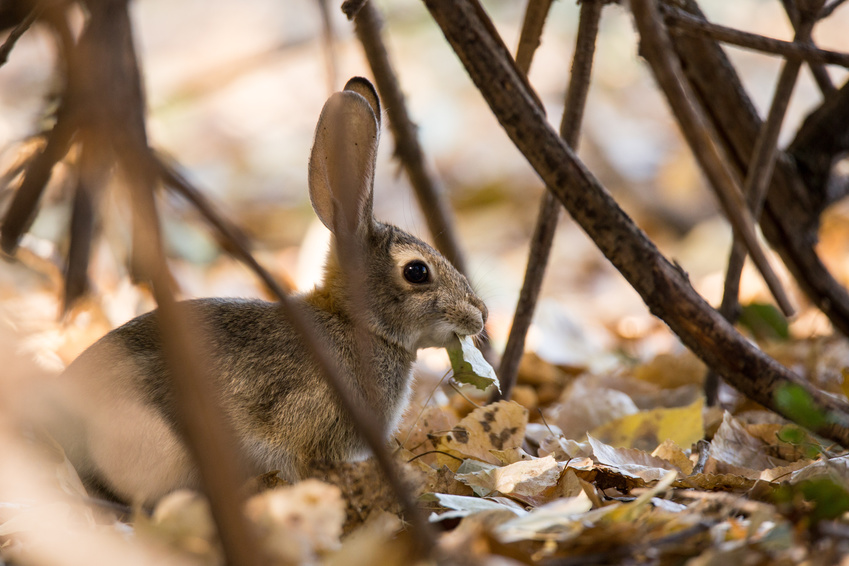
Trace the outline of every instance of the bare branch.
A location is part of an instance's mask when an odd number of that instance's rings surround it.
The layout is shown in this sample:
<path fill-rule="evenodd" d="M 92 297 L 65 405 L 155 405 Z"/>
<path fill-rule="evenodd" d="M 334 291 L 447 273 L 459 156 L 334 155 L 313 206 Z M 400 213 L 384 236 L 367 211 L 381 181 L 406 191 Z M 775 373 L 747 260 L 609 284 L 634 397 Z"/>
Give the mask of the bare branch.
<path fill-rule="evenodd" d="M 337 74 L 338 60 L 335 43 L 335 37 L 329 5 L 329 0 L 315 0 L 318 6 L 321 15 L 322 25 L 323 55 L 324 54 L 327 78 L 328 95 L 336 90 L 338 72 Z"/>
<path fill-rule="evenodd" d="M 507 342 L 498 373 L 501 384 L 501 398 L 509 399 L 516 380 L 519 366 L 524 350 L 526 335 L 530 325 L 541 288 L 562 204 L 555 199 L 553 191 L 548 189 L 543 196 L 530 246 L 527 268 Z M 603 2 L 599 0 L 585 0 L 581 5 L 579 25 L 570 81 L 560 128 L 560 134 L 569 146 L 576 150 L 587 95 L 589 87 L 596 40 Z M 520 71 L 527 73 L 533 56 L 524 51 L 536 49 L 539 44 L 538 40 L 520 42 L 516 59 Z M 531 7 L 539 4 L 533 0 L 529 0 L 523 37 L 531 15 Z M 537 13 L 535 19 L 542 19 Z"/>
<path fill-rule="evenodd" d="M 730 170 L 725 156 L 721 155 L 710 134 L 710 126 L 693 103 L 694 97 L 689 86 L 682 80 L 683 74 L 679 62 L 672 58 L 672 49 L 668 38 L 657 19 L 657 13 L 652 2 L 650 12 L 647 4 L 640 2 L 632 5 L 640 32 L 641 42 L 641 52 L 653 69 L 657 81 L 664 92 L 692 152 L 714 189 L 736 235 L 742 240 L 780 308 L 788 316 L 793 313 L 793 308 L 757 239 L 754 229 L 755 221 L 747 206 L 739 185 Z"/>
<path fill-rule="evenodd" d="M 820 11 L 818 15 L 818 19 L 824 19 L 830 16 L 840 6 L 845 3 L 845 0 L 832 0 L 832 2 L 825 5 Z"/>
<path fill-rule="evenodd" d="M 425 0 L 426 5 L 508 135 L 574 218 L 641 296 L 654 314 L 666 322 L 681 338 L 685 344 L 736 387 L 756 401 L 781 412 L 774 399 L 775 390 L 790 384 L 803 388 L 823 413 L 829 415 L 830 423 L 821 426 L 817 432 L 844 445 L 849 445 L 849 405 L 824 394 L 756 348 L 738 333 L 692 289 L 684 274 L 661 255 L 658 250 L 617 204 L 546 121 L 512 62 L 503 57 L 503 48 L 490 33 L 490 26 L 480 20 L 483 11 L 471 0 Z"/>
<path fill-rule="evenodd" d="M 795 31 L 797 36 L 801 26 L 808 21 L 812 21 L 816 22 L 819 18 L 819 11 L 823 8 L 824 0 L 801 0 L 801 10 L 793 3 L 789 1 L 782 2 L 789 19 Z M 825 66 L 822 62 L 808 61 L 809 67 L 816 82 L 822 93 L 827 96 L 836 90 L 833 82 Z M 812 47 L 816 47 L 813 39 L 809 34 L 806 40 L 801 42 Z"/>
<path fill-rule="evenodd" d="M 373 74 L 377 88 L 384 105 L 396 145 L 394 153 L 403 166 L 409 178 L 437 249 L 462 273 L 468 275 L 467 266 L 455 232 L 451 210 L 434 173 L 427 167 L 423 151 L 418 141 L 417 128 L 408 114 L 405 99 L 382 37 L 382 27 L 381 16 L 373 2 L 366 2 L 360 9 L 354 21 L 356 34 L 362 45 Z"/>
<path fill-rule="evenodd" d="M 521 31 L 515 59 L 518 68 L 526 75 L 529 73 L 533 57 L 540 44 L 540 40 L 543 29 L 552 4 L 554 0 L 529 0 L 526 6 L 526 10 Z"/>
<path fill-rule="evenodd" d="M 2 45 L 0 45 L 0 66 L 4 65 L 8 60 L 8 58 L 18 39 L 24 34 L 39 17 L 44 8 L 43 1 L 34 3 L 32 7 L 25 17 L 16 25 Z"/>
<path fill-rule="evenodd" d="M 335 393 L 340 404 L 355 424 L 374 455 L 389 484 L 416 532 L 414 539 L 420 546 L 421 554 L 425 555 L 437 548 L 431 530 L 404 483 L 386 446 L 381 428 L 374 415 L 367 407 L 356 402 L 357 397 L 332 361 L 336 358 L 331 353 L 331 347 L 320 338 L 313 326 L 295 305 L 289 295 L 291 289 L 284 289 L 267 270 L 260 265 L 252 254 L 241 230 L 218 214 L 202 193 L 172 168 L 157 159 L 157 172 L 168 186 L 191 201 L 217 232 L 224 248 L 249 267 L 256 273 L 279 302 L 282 316 L 290 322 L 302 338 L 307 348 L 307 353 L 316 364 Z"/>
<path fill-rule="evenodd" d="M 760 223 L 763 234 L 780 255 L 804 292 L 828 317 L 837 329 L 849 336 L 849 294 L 843 285 L 834 278 L 817 255 L 815 247 L 820 214 L 829 198 L 825 190 L 805 173 L 799 171 L 786 154 L 782 153 L 776 162 L 776 169 Z M 719 140 L 728 154 L 729 164 L 743 178 L 761 125 L 761 121 L 737 74 L 721 47 L 714 42 L 701 37 L 687 36 L 676 36 L 673 43 L 677 56 L 681 59 L 688 82 L 697 94 L 699 103 L 719 134 Z M 676 5 L 682 6 L 696 17 L 704 18 L 693 0 L 676 0 Z M 839 101 L 830 96 L 822 106 Z M 827 123 L 831 109 L 820 116 Z"/>
<path fill-rule="evenodd" d="M 177 421 L 190 452 L 197 463 L 201 481 L 209 501 L 228 562 L 249 565 L 262 563 L 261 554 L 242 512 L 239 488 L 245 476 L 234 435 L 219 406 L 200 343 L 192 340 L 183 311 L 173 298 L 172 282 L 165 260 L 154 199 L 154 191 L 157 181 L 147 144 L 144 111 L 144 99 L 134 46 L 127 2 L 91 2 L 89 19 L 70 61 L 75 84 L 81 85 L 87 96 L 76 100 L 86 108 L 85 128 L 89 135 L 98 137 L 98 147 L 111 149 L 110 154 L 101 157 L 101 163 L 108 163 L 112 151 L 130 186 L 136 234 L 143 233 L 144 237 L 134 241 L 139 266 L 153 283 L 153 293 L 159 307 L 158 319 L 165 359 L 171 371 Z"/>
<path fill-rule="evenodd" d="M 38 203 L 51 176 L 54 165 L 65 156 L 69 149 L 77 128 L 75 121 L 64 106 L 59 111 L 56 123 L 47 137 L 47 142 L 43 150 L 30 161 L 26 168 L 21 186 L 18 189 L 0 227 L 0 241 L 3 251 L 12 255 L 17 248 L 21 237 L 31 224 L 37 212 Z"/>
<path fill-rule="evenodd" d="M 820 49 L 808 43 L 802 43 L 797 41 L 789 42 L 743 31 L 712 23 L 694 16 L 678 8 L 674 8 L 667 5 L 663 8 L 664 21 L 668 25 L 670 34 L 692 33 L 719 41 L 753 50 L 782 56 L 791 59 L 800 59 L 810 62 L 832 64 L 849 68 L 849 54 L 845 53 Z"/>
<path fill-rule="evenodd" d="M 764 199 L 773 174 L 777 149 L 777 143 L 784 117 L 801 68 L 801 59 L 791 59 L 784 63 L 767 117 L 760 130 L 744 182 L 744 191 L 753 217 L 759 220 L 763 207 Z M 746 251 L 736 234 L 733 239 L 731 252 L 729 256 L 722 299 L 719 311 L 732 325 L 736 322 L 740 312 L 739 297 L 739 286 L 746 255 Z M 705 390 L 708 404 L 713 405 L 717 403 L 718 385 L 718 376 L 713 372 L 709 372 L 705 381 Z M 802 42 L 809 41 L 814 19 L 804 16 L 797 33 L 796 41 Z"/>
<path fill-rule="evenodd" d="M 757 139 L 744 184 L 744 192 L 753 217 L 758 220 L 761 213 L 765 196 L 774 170 L 777 143 L 784 117 L 797 80 L 802 61 L 796 59 L 786 61 L 781 72 L 774 96 L 766 120 L 763 124 Z M 722 313 L 731 323 L 737 319 L 734 314 L 738 309 L 736 304 L 737 294 L 729 292 L 738 288 L 741 270 L 734 272 L 732 268 L 741 268 L 746 249 L 735 235 L 732 252 L 732 256 L 737 255 L 738 259 L 729 259 L 729 269 L 726 275 L 726 293 L 723 297 Z M 810 38 L 813 23 L 812 19 L 803 19 L 796 40 L 801 43 Z"/>

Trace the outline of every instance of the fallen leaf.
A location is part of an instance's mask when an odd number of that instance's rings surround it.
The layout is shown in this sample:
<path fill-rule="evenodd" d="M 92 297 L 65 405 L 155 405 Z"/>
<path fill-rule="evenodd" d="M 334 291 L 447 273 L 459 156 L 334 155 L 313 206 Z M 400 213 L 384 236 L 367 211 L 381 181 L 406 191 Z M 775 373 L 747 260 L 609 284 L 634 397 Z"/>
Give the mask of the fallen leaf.
<path fill-rule="evenodd" d="M 454 428 L 439 439 L 437 450 L 460 454 L 493 464 L 501 464 L 500 460 L 490 452 L 494 450 L 504 450 L 521 446 L 528 418 L 528 410 L 516 403 L 508 401 L 500 401 L 477 409 L 460 421 Z M 438 461 L 440 465 L 446 464 L 456 469 L 457 463 L 454 459 L 442 456 Z"/>
<path fill-rule="evenodd" d="M 650 361 L 635 368 L 633 374 L 636 379 L 655 384 L 665 389 L 673 389 L 684 385 L 695 384 L 700 385 L 704 379 L 705 371 L 704 363 L 688 351 L 680 354 L 660 354 Z"/>
<path fill-rule="evenodd" d="M 594 457 L 602 464 L 612 467 L 627 475 L 640 478 L 647 482 L 659 480 L 667 475 L 669 471 L 681 472 L 674 464 L 638 449 L 617 448 L 607 445 L 591 436 L 588 436 L 589 443 L 592 445 Z"/>
<path fill-rule="evenodd" d="M 672 439 L 667 439 L 651 453 L 652 455 L 670 462 L 682 471 L 684 475 L 688 475 L 692 473 L 694 467 L 693 463 L 680 447 Z"/>
<path fill-rule="evenodd" d="M 557 485 L 565 464 L 559 463 L 551 456 L 543 458 L 517 462 L 509 465 L 456 475 L 457 479 L 473 488 L 483 489 L 486 496 L 496 492 L 519 499 L 523 501 L 532 502 L 532 498 L 540 497 L 545 491 Z"/>
<path fill-rule="evenodd" d="M 711 441 L 710 456 L 715 460 L 741 468 L 745 468 L 759 472 L 768 469 L 789 465 L 788 461 L 778 458 L 768 456 L 765 443 L 748 432 L 743 424 L 729 413 L 725 412 L 722 423 Z"/>
<path fill-rule="evenodd" d="M 198 493 L 188 490 L 178 490 L 167 495 L 158 502 L 151 517 L 147 519 L 142 516 L 138 517 L 135 522 L 136 532 L 149 539 L 153 539 L 207 560 L 212 560 L 218 553 L 216 541 L 216 530 L 207 499 Z"/>
<path fill-rule="evenodd" d="M 849 485 L 849 454 L 842 456 L 818 460 L 803 468 L 791 474 L 788 480 L 792 485 L 802 481 L 818 479 L 826 477 L 830 477 L 838 479 L 846 485 Z"/>
<path fill-rule="evenodd" d="M 685 477 L 679 478 L 674 486 L 684 488 L 692 488 L 710 491 L 716 491 L 720 490 L 727 491 L 742 492 L 750 490 L 755 484 L 757 480 L 740 475 L 728 474 L 699 473 Z"/>
<path fill-rule="evenodd" d="M 628 448 L 636 448 L 647 451 L 653 450 L 667 439 L 671 440 L 680 446 L 688 447 L 704 437 L 704 432 L 702 416 L 703 398 L 699 399 L 687 407 L 671 408 L 663 408 L 645 411 L 623 417 L 592 430 L 590 434 L 600 440 L 615 447 Z"/>
<path fill-rule="evenodd" d="M 638 412 L 638 408 L 628 395 L 620 391 L 603 387 L 594 383 L 590 376 L 577 379 L 564 393 L 561 403 L 556 406 L 548 413 L 547 418 L 561 429 L 565 437 L 578 440 L 583 438 L 587 432 L 618 418 Z"/>
<path fill-rule="evenodd" d="M 476 497 L 433 493 L 431 494 L 425 494 L 421 499 L 425 501 L 435 501 L 450 510 L 441 514 L 432 513 L 429 518 L 429 522 L 437 522 L 448 519 L 461 518 L 470 515 L 486 511 L 508 511 L 516 515 L 523 515 L 528 512 L 517 505 L 509 505 L 502 502 Z"/>
<path fill-rule="evenodd" d="M 257 527 L 266 552 L 279 560 L 291 563 L 315 562 L 319 556 L 340 546 L 340 539 L 346 516 L 346 505 L 339 488 L 314 479 L 307 479 L 290 486 L 268 490 L 249 499 L 245 506 L 245 513 Z"/>
<path fill-rule="evenodd" d="M 592 502 L 583 491 L 575 497 L 563 498 L 535 509 L 528 513 L 501 524 L 495 529 L 495 533 L 501 542 L 506 543 L 515 542 L 523 540 L 551 540 L 562 541 L 574 537 L 584 529 L 580 516 L 592 509 Z"/>
<path fill-rule="evenodd" d="M 325 566 L 371 566 L 376 563 L 385 566 L 406 566 L 409 562 L 410 547 L 409 542 L 409 533 L 403 530 L 403 524 L 398 516 L 387 512 L 378 511 L 370 515 L 365 523 L 345 538 L 342 546 L 328 555 L 322 562 Z"/>
<path fill-rule="evenodd" d="M 634 521 L 643 512 L 647 505 L 656 497 L 670 488 L 678 476 L 679 472 L 675 470 L 670 470 L 665 473 L 657 484 L 651 488 L 647 489 L 634 500 L 620 506 L 606 516 L 606 519 L 610 521 Z"/>
<path fill-rule="evenodd" d="M 584 458 L 592 455 L 592 447 L 586 442 L 579 442 L 561 437 L 553 436 L 549 436 L 541 441 L 538 453 L 541 457 L 551 454 L 558 460 L 567 460 L 575 458 Z"/>

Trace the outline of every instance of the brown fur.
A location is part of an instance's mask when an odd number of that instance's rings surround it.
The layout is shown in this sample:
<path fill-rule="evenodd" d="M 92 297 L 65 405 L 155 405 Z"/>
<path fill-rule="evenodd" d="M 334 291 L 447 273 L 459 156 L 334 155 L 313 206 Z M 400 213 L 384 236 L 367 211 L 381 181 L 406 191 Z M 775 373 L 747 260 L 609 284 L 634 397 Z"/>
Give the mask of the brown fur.
<path fill-rule="evenodd" d="M 310 161 L 310 194 L 319 217 L 333 231 L 339 223 L 339 210 L 362 251 L 368 335 L 373 355 L 368 373 L 361 368 L 347 273 L 338 260 L 338 233 L 328 258 L 322 285 L 294 300 L 333 351 L 342 373 L 361 400 L 365 397 L 361 380 L 374 375 L 380 395 L 373 408 L 391 434 L 408 402 L 411 366 L 419 348 L 447 346 L 456 334 L 466 335 L 480 333 L 488 313 L 463 276 L 430 246 L 393 226 L 374 221 L 371 210 L 374 157 L 376 153 L 379 110 L 373 88 L 365 79 L 355 79 L 357 88 L 333 95 L 322 112 Z M 259 473 L 279 468 L 290 481 L 304 476 L 313 460 L 351 460 L 363 457 L 367 451 L 355 428 L 335 399 L 316 366 L 309 361 L 303 344 L 275 303 L 253 300 L 207 298 L 181 303 L 193 328 L 204 340 L 224 411 L 235 430 L 252 471 Z M 175 405 L 154 312 L 140 316 L 107 334 L 70 365 L 63 379 L 67 419 L 56 433 L 84 478 L 127 500 L 151 502 L 175 488 L 197 486 L 198 474 L 175 427 Z M 432 278 L 426 283 L 413 284 L 404 279 L 403 266 L 414 260 L 426 263 Z M 354 168 L 351 182 L 342 183 L 338 162 Z M 346 124 L 341 141 L 331 136 L 341 119 Z M 352 90 L 370 89 L 373 96 L 364 98 Z M 356 193 L 339 196 L 339 183 Z"/>

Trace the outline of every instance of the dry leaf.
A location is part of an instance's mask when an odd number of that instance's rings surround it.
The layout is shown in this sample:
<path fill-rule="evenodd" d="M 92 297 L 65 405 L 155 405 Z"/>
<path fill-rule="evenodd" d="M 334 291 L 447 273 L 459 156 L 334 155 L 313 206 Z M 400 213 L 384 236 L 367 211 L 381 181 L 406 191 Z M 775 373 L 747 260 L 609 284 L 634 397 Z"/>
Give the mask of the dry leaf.
<path fill-rule="evenodd" d="M 623 417 L 591 431 L 592 436 L 612 446 L 624 448 L 636 448 L 647 451 L 653 450 L 667 439 L 674 441 L 677 445 L 688 447 L 704 437 L 704 431 L 702 418 L 703 400 L 700 398 L 689 406 L 677 408 L 664 408 L 645 411 Z"/>
<path fill-rule="evenodd" d="M 434 493 L 424 495 L 421 499 L 425 501 L 435 501 L 450 510 L 441 514 L 432 513 L 428 519 L 432 522 L 438 522 L 446 519 L 461 518 L 469 515 L 487 511 L 508 511 L 515 515 L 523 515 L 528 512 L 516 504 L 507 504 L 504 500 L 498 501 L 476 497 Z"/>
<path fill-rule="evenodd" d="M 704 363 L 688 350 L 679 354 L 660 354 L 649 362 L 636 367 L 633 374 L 636 379 L 652 383 L 666 389 L 673 389 L 681 386 L 695 384 L 700 386 L 703 381 L 706 369 Z"/>
<path fill-rule="evenodd" d="M 838 457 L 818 460 L 807 466 L 793 473 L 788 479 L 790 483 L 795 484 L 802 481 L 815 479 L 825 477 L 831 477 L 838 478 L 842 484 L 849 485 L 849 455 L 845 455 Z"/>
<path fill-rule="evenodd" d="M 362 526 L 346 537 L 341 547 L 327 556 L 323 562 L 324 566 L 370 566 L 377 564 L 384 566 L 405 566 L 411 563 L 408 536 L 399 536 L 399 533 L 408 534 L 403 531 L 403 524 L 399 517 L 391 513 L 377 511 L 372 514 Z"/>
<path fill-rule="evenodd" d="M 638 412 L 638 408 L 630 397 L 623 392 L 598 386 L 592 382 L 592 378 L 588 376 L 576 380 L 563 395 L 561 403 L 552 408 L 547 417 L 562 430 L 564 437 L 572 439 L 582 439 L 587 432 L 618 418 Z"/>
<path fill-rule="evenodd" d="M 218 551 L 216 537 L 216 530 L 207 499 L 198 493 L 188 490 L 178 490 L 167 495 L 158 502 L 150 519 L 136 518 L 136 531 L 143 535 L 165 543 L 172 547 L 202 558 L 205 563 L 217 562 Z"/>
<path fill-rule="evenodd" d="M 456 453 L 494 464 L 501 464 L 500 460 L 492 454 L 490 450 L 504 450 L 521 446 L 528 418 L 528 410 L 514 402 L 500 401 L 477 409 L 460 421 L 451 431 L 440 438 L 437 446 L 438 450 Z M 455 470 L 458 464 L 453 458 L 444 457 L 438 460 L 440 465 L 448 465 Z"/>
<path fill-rule="evenodd" d="M 685 488 L 692 488 L 710 491 L 719 491 L 717 490 L 743 492 L 749 490 L 755 485 L 757 480 L 743 476 L 732 474 L 723 474 L 701 473 L 691 475 L 677 480 L 675 486 Z"/>
<path fill-rule="evenodd" d="M 581 515 L 591 510 L 593 505 L 589 498 L 583 491 L 575 497 L 563 498 L 535 509 L 529 513 L 525 514 L 501 524 L 495 529 L 495 533 L 501 542 L 506 543 L 515 542 L 523 540 L 549 540 L 564 541 L 578 535 L 583 529 Z"/>
<path fill-rule="evenodd" d="M 633 521 L 637 519 L 640 514 L 644 512 L 649 502 L 656 497 L 670 488 L 679 475 L 678 471 L 672 470 L 666 472 L 654 487 L 647 489 L 634 500 L 620 506 L 610 513 L 606 515 L 606 520 L 613 522 L 620 521 Z"/>
<path fill-rule="evenodd" d="M 690 475 L 693 470 L 694 464 L 679 446 L 672 439 L 667 439 L 652 452 L 652 456 L 659 457 L 672 463 L 686 475 Z"/>
<path fill-rule="evenodd" d="M 436 434 L 444 433 L 452 429 L 457 423 L 458 419 L 455 413 L 447 407 L 433 405 L 425 407 L 417 417 L 410 428 L 406 429 L 402 428 L 396 435 L 396 439 L 406 448 L 416 454 L 424 452 L 432 449 L 432 443 L 428 441 Z"/>
<path fill-rule="evenodd" d="M 543 458 L 517 462 L 506 466 L 492 468 L 475 472 L 455 475 L 457 479 L 474 488 L 483 489 L 485 496 L 495 492 L 529 502 L 543 495 L 545 491 L 557 485 L 565 464 L 559 463 L 551 456 Z"/>
<path fill-rule="evenodd" d="M 788 461 L 778 458 L 771 458 L 766 453 L 766 447 L 764 442 L 750 434 L 742 423 L 726 412 L 723 417 L 722 423 L 711 441 L 710 454 L 713 459 L 740 468 L 745 468 L 759 472 L 768 469 L 789 465 Z"/>
<path fill-rule="evenodd" d="M 592 447 L 586 442 L 579 442 L 561 437 L 549 436 L 541 441 L 538 453 L 541 457 L 551 454 L 558 460 L 567 460 L 575 458 L 584 458 L 592 455 Z"/>
<path fill-rule="evenodd" d="M 315 562 L 319 555 L 339 547 L 344 522 L 346 517 L 344 501 L 339 488 L 314 479 L 307 479 L 290 486 L 266 491 L 251 498 L 245 505 L 246 515 L 257 525 L 266 551 L 272 556 L 284 561 L 295 563 Z"/>
<path fill-rule="evenodd" d="M 602 464 L 609 466 L 627 475 L 640 478 L 647 482 L 659 480 L 667 475 L 669 471 L 681 472 L 674 464 L 638 449 L 615 448 L 603 443 L 591 436 L 587 436 L 593 448 L 594 457 Z"/>

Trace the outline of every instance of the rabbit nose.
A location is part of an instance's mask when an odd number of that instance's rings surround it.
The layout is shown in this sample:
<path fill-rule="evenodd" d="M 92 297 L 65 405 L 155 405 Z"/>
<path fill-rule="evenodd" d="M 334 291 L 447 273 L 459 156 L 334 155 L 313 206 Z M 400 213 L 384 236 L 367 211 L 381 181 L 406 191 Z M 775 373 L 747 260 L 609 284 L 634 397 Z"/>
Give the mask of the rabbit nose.
<path fill-rule="evenodd" d="M 481 329 L 486 322 L 488 318 L 488 310 L 484 302 L 479 298 L 475 295 L 468 295 L 467 300 L 475 307 L 480 311 L 481 317 Z"/>

